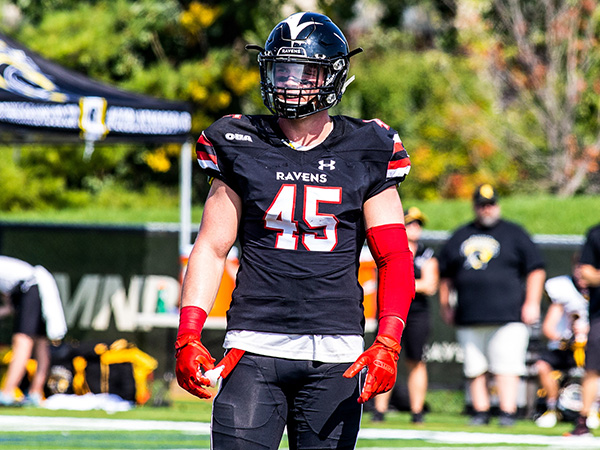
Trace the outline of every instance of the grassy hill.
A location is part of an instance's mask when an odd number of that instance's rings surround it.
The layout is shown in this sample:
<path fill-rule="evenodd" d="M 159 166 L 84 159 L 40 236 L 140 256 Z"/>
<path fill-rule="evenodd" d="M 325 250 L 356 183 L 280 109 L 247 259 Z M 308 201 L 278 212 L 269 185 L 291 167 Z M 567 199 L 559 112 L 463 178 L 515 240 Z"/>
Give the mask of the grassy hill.
<path fill-rule="evenodd" d="M 582 235 L 593 225 L 600 223 L 600 196 L 585 196 L 563 199 L 552 196 L 520 196 L 505 197 L 500 201 L 504 217 L 521 224 L 532 234 L 559 234 Z M 179 221 L 179 211 L 174 198 L 164 199 L 157 198 L 154 204 L 146 199 L 139 202 L 140 206 L 118 207 L 91 207 L 80 209 L 65 209 L 61 210 L 0 212 L 0 221 L 49 222 L 57 223 L 134 224 L 153 222 L 171 222 L 175 223 Z M 408 199 L 403 199 L 404 207 L 417 206 L 428 216 L 427 230 L 451 230 L 472 218 L 473 214 L 470 201 L 464 200 L 444 200 L 427 202 Z M 192 210 L 192 223 L 197 224 L 201 221 L 202 206 L 194 206 Z"/>

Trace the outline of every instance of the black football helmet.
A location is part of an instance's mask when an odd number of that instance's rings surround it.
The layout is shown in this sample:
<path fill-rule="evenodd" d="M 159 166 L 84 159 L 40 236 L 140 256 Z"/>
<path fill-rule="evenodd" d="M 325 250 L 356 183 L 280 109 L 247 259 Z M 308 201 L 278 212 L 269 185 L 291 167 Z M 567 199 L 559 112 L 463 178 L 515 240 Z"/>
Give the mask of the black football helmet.
<path fill-rule="evenodd" d="M 260 51 L 258 58 L 261 76 L 261 91 L 264 104 L 276 116 L 292 119 L 301 118 L 332 107 L 339 102 L 347 86 L 353 78 L 347 81 L 350 57 L 363 51 L 359 48 L 350 53 L 347 41 L 340 29 L 325 15 L 309 12 L 300 12 L 292 15 L 275 26 L 269 36 L 263 49 L 255 45 L 250 45 L 246 48 Z"/>

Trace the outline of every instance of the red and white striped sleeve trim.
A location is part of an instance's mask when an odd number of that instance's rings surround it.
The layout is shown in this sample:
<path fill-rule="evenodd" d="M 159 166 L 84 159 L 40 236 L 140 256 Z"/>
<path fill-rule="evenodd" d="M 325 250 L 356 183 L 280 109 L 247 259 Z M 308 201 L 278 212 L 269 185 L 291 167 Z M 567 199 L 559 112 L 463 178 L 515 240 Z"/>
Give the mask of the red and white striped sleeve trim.
<path fill-rule="evenodd" d="M 198 140 L 198 144 L 196 150 L 197 159 L 201 169 L 205 170 L 209 169 L 215 171 L 220 172 L 218 164 L 217 154 L 214 150 L 213 144 L 207 139 L 203 132 L 200 136 Z"/>
<path fill-rule="evenodd" d="M 403 178 L 409 173 L 411 166 L 410 159 L 398 134 L 395 134 L 393 138 L 394 144 L 392 157 L 388 163 L 387 172 L 386 176 L 388 179 L 393 178 Z"/>

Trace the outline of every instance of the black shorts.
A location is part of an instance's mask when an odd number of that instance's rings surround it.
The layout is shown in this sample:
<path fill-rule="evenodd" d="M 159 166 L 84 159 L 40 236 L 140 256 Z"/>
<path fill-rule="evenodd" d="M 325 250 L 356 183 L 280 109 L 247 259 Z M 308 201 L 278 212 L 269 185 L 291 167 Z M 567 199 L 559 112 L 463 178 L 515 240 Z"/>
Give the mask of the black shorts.
<path fill-rule="evenodd" d="M 22 333 L 32 337 L 46 336 L 46 324 L 43 318 L 41 300 L 39 294 L 39 290 L 37 284 L 30 287 L 18 286 L 11 295 L 15 311 L 13 326 L 13 333 Z"/>
<path fill-rule="evenodd" d="M 546 362 L 550 365 L 553 370 L 566 371 L 576 367 L 577 365 L 575 361 L 573 351 L 569 349 L 565 350 L 555 349 L 557 350 L 548 350 L 541 355 L 540 359 Z"/>
<path fill-rule="evenodd" d="M 357 402 L 359 395 L 359 376 L 347 380 L 342 375 L 351 363 L 333 364 L 275 358 L 246 353 L 229 376 L 223 381 L 213 404 L 212 429 L 212 450 L 278 450 L 286 424 L 290 449 L 355 449 L 363 407 Z"/>
<path fill-rule="evenodd" d="M 429 339 L 430 329 L 430 315 L 429 310 L 425 309 L 411 310 L 407 318 L 406 327 L 403 332 L 401 341 L 402 351 L 406 359 L 414 361 L 420 361 L 423 359 L 424 347 Z"/>
<path fill-rule="evenodd" d="M 600 318 L 596 318 L 591 321 L 585 353 L 586 356 L 585 361 L 585 369 L 600 372 Z"/>

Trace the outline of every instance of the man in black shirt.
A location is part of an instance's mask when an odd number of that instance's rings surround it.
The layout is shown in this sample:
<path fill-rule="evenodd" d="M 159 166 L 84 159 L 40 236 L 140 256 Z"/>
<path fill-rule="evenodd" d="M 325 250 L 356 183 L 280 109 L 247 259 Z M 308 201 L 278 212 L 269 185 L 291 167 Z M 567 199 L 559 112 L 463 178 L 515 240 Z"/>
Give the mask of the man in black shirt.
<path fill-rule="evenodd" d="M 589 316 L 590 328 L 585 353 L 586 357 L 585 364 L 585 373 L 582 385 L 582 408 L 579 416 L 576 420 L 575 429 L 568 435 L 577 436 L 591 435 L 589 428 L 586 423 L 597 394 L 598 379 L 600 372 L 600 224 L 589 230 L 582 251 L 580 260 L 581 266 L 581 278 L 587 283 L 589 290 Z"/>
<path fill-rule="evenodd" d="M 525 374 L 525 358 L 529 337 L 527 326 L 536 323 L 540 316 L 540 306 L 545 278 L 544 263 L 539 251 L 526 232 L 520 226 L 502 219 L 496 192 L 490 184 L 478 186 L 473 198 L 476 219 L 456 230 L 440 252 L 440 299 L 441 313 L 445 322 L 457 326 L 457 337 L 464 352 L 464 374 L 470 381 L 470 392 L 475 413 L 471 421 L 475 425 L 487 424 L 489 420 L 489 410 L 490 404 L 486 375 L 489 371 L 495 376 L 501 412 L 500 425 L 507 426 L 514 425 L 519 377 Z M 456 305 L 451 304 L 450 299 L 453 290 L 456 294 Z"/>

